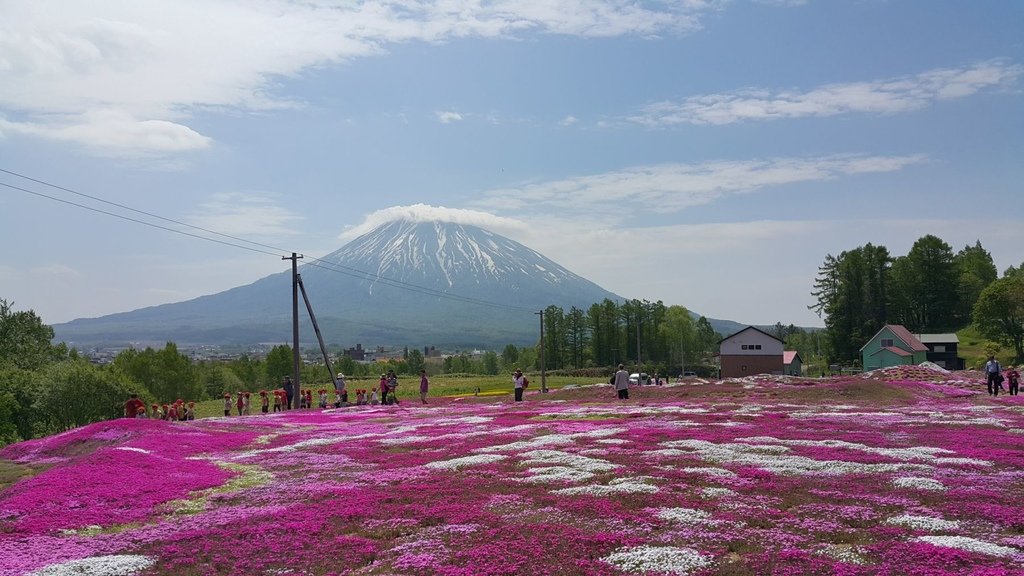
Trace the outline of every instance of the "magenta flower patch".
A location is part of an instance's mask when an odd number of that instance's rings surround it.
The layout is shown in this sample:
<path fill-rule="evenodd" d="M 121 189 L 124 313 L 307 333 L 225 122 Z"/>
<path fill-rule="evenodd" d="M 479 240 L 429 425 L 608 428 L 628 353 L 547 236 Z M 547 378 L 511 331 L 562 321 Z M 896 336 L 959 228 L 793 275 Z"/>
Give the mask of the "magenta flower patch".
<path fill-rule="evenodd" d="M 1018 574 L 1024 559 L 1024 509 L 1018 498 L 1024 482 L 1024 406 L 1015 398 L 992 399 L 976 393 L 977 383 L 908 373 L 889 383 L 872 382 L 887 394 L 865 392 L 866 381 L 851 377 L 795 386 L 776 378 L 752 378 L 723 383 L 706 396 L 673 386 L 639 390 L 631 402 L 616 401 L 602 385 L 529 397 L 525 403 L 436 402 L 428 406 L 368 407 L 174 423 L 137 420 L 111 421 L 4 448 L 0 456 L 40 471 L 0 492 L 0 575 L 141 574 L 593 575 L 838 574 Z"/>

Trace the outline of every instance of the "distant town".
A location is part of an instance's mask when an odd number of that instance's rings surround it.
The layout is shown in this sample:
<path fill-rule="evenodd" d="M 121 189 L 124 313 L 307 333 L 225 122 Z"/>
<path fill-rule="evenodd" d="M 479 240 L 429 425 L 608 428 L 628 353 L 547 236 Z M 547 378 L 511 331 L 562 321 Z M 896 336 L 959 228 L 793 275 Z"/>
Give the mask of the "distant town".
<path fill-rule="evenodd" d="M 230 362 L 245 357 L 254 360 L 263 360 L 274 347 L 286 343 L 280 342 L 268 343 L 245 346 L 217 345 L 204 344 L 200 345 L 178 344 L 178 351 L 193 361 Z M 353 347 L 343 349 L 336 345 L 327 347 L 332 363 L 346 356 L 358 363 L 370 364 L 392 360 L 401 360 L 407 356 L 408 348 L 377 346 L 365 349 L 362 344 L 357 344 Z M 112 363 L 119 353 L 129 349 L 161 348 L 166 343 L 141 341 L 117 346 L 97 346 L 79 350 L 80 354 L 94 364 L 103 365 Z M 457 349 L 444 351 L 428 345 L 422 349 L 423 357 L 443 359 L 450 356 L 467 356 L 472 359 L 479 359 L 487 351 L 478 349 L 468 350 Z M 301 357 L 306 365 L 323 365 L 323 356 L 318 348 L 301 349 Z"/>

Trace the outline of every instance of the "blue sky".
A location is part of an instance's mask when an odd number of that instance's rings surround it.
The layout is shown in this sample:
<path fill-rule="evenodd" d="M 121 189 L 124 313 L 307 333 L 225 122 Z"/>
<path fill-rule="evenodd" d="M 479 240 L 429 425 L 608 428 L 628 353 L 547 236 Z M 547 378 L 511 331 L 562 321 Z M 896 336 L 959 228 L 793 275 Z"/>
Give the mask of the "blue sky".
<path fill-rule="evenodd" d="M 918 237 L 935 233 L 957 250 L 980 239 L 1001 269 L 1024 262 L 1024 34 L 1024 3 L 1001 1 L 718 1 L 640 2 L 583 0 L 362 2 L 204 1 L 0 2 L 0 168 L 175 220 L 319 257 L 390 217 L 441 218 L 477 224 L 514 238 L 621 296 L 681 304 L 701 314 L 749 323 L 822 324 L 807 308 L 815 274 L 826 255 L 872 242 L 903 255 Z M 76 208 L 11 188 L 16 186 L 128 215 L 125 211 L 0 172 L 0 296 L 54 323 L 182 300 L 244 284 L 285 268 L 279 258 L 190 238 Z"/>

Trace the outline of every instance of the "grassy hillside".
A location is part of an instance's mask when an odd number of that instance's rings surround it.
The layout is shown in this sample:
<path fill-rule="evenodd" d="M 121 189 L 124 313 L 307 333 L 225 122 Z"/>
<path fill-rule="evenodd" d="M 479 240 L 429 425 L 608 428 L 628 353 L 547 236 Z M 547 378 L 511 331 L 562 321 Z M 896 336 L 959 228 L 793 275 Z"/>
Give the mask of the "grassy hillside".
<path fill-rule="evenodd" d="M 986 349 L 992 342 L 981 335 L 974 326 L 970 326 L 956 333 L 960 341 L 958 349 L 959 356 L 965 359 L 965 365 L 967 369 L 982 369 L 987 359 Z M 1011 365 L 1014 359 L 1014 351 L 1010 348 L 1001 348 L 996 358 L 1005 366 Z"/>

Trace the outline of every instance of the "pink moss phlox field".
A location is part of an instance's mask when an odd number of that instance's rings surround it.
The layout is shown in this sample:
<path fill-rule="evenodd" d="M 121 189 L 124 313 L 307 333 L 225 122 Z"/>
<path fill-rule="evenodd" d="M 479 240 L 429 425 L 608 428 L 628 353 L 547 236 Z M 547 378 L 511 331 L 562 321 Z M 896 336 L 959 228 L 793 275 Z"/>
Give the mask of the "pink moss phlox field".
<path fill-rule="evenodd" d="M 73 574 L 84 563 L 98 573 L 178 574 L 557 575 L 689 574 L 1004 575 L 1024 573 L 1024 514 L 1020 499 L 1024 486 L 1024 404 L 1017 398 L 989 398 L 975 377 L 916 370 L 893 373 L 889 382 L 875 375 L 820 380 L 766 377 L 633 389 L 631 401 L 618 402 L 608 386 L 583 387 L 546 395 L 529 393 L 525 402 L 438 399 L 428 406 L 368 407 L 201 420 L 187 423 L 119 419 L 4 448 L 0 456 L 35 473 L 0 491 L 0 575 Z"/>

